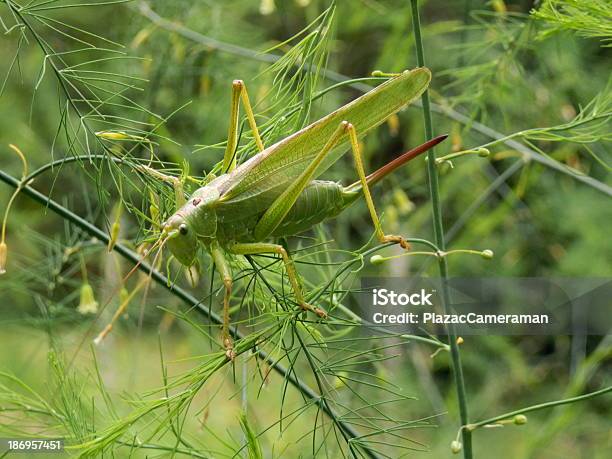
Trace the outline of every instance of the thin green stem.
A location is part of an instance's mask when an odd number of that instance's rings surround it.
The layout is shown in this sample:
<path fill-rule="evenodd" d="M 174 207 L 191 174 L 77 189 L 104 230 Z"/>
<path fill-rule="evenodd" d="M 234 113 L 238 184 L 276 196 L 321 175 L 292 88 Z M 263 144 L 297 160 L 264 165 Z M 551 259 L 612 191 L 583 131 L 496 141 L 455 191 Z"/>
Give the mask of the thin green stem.
<path fill-rule="evenodd" d="M 432 205 L 435 242 L 440 251 L 445 251 L 445 244 L 438 179 L 438 171 L 436 166 L 434 149 L 430 149 L 428 153 L 427 169 L 428 173 L 428 182 Z M 454 324 L 450 324 L 447 329 L 447 333 L 450 347 L 453 371 L 458 400 L 461 425 L 467 425 L 469 421 L 465 385 L 464 377 Z M 411 0 L 412 18 L 417 58 L 417 65 L 421 67 L 425 66 L 424 51 L 421 33 L 419 13 L 418 0 Z M 450 294 L 446 280 L 448 276 L 448 269 L 446 257 L 440 257 L 438 260 L 440 275 L 442 279 L 443 300 L 445 311 L 448 311 L 450 300 Z M 421 98 L 422 104 L 426 138 L 433 138 L 432 118 L 428 91 L 425 91 Z M 472 459 L 471 433 L 464 429 L 462 432 L 464 459 Z"/>
<path fill-rule="evenodd" d="M 438 258 L 446 257 L 450 255 L 459 254 L 479 255 L 485 258 L 492 258 L 493 254 L 490 250 L 460 249 L 453 249 L 455 250 L 443 251 L 437 251 L 433 252 L 427 251 L 411 251 L 397 255 L 384 257 L 380 256 L 372 257 L 370 261 L 374 264 L 385 262 L 390 260 L 413 256 L 428 256 Z"/>
<path fill-rule="evenodd" d="M 465 424 L 462 429 L 472 431 L 483 426 L 511 418 L 518 415 L 553 407 L 582 401 L 602 395 L 612 391 L 612 386 L 608 386 L 608 387 L 589 393 L 580 396 L 548 402 L 538 404 L 523 408 L 487 419 L 466 425 Z"/>
<path fill-rule="evenodd" d="M 473 149 L 461 151 L 453 153 L 440 157 L 436 158 L 436 165 L 439 165 L 445 162 L 462 156 L 471 155 L 477 155 L 481 157 L 486 157 L 490 155 L 490 151 L 485 148 L 476 148 L 478 149 Z"/>

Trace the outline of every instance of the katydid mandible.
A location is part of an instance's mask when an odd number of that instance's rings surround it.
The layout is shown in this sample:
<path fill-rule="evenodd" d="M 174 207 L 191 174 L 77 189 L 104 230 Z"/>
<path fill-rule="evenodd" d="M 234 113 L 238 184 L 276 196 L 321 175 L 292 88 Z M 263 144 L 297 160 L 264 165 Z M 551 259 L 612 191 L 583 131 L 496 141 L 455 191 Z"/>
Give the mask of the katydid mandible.
<path fill-rule="evenodd" d="M 233 343 L 229 333 L 229 313 L 233 279 L 226 255 L 276 254 L 281 257 L 297 303 L 304 309 L 325 318 L 325 310 L 306 303 L 293 262 L 282 245 L 267 242 L 270 238 L 294 235 L 337 215 L 363 195 L 370 213 L 378 241 L 394 242 L 408 249 L 408 245 L 402 236 L 386 234 L 383 230 L 368 188 L 400 166 L 443 140 L 446 136 L 437 137 L 402 155 L 370 175 L 365 174 L 358 139 L 421 95 L 428 86 L 432 75 L 427 68 L 418 68 L 396 75 L 357 99 L 266 149 L 259 134 L 244 83 L 239 80 L 233 82 L 228 140 L 223 163 L 225 173 L 199 189 L 163 224 L 162 236 L 175 258 L 188 268 L 195 263 L 198 244 L 202 245 L 210 254 L 224 284 L 222 341 L 229 359 L 234 359 Z M 315 180 L 344 153 L 342 147 L 349 143 L 359 181 L 347 187 L 334 182 Z M 235 158 L 238 132 L 239 105 L 241 100 L 259 153 L 237 167 Z"/>

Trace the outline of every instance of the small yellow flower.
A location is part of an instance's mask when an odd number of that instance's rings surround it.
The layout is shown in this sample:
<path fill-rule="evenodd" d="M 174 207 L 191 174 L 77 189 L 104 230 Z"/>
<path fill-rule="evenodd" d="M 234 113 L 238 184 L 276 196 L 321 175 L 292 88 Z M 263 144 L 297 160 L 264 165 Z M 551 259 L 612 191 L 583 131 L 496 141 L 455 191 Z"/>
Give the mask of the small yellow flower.
<path fill-rule="evenodd" d="M 98 309 L 98 303 L 95 299 L 93 289 L 89 283 L 85 282 L 81 287 L 80 294 L 80 300 L 79 305 L 77 309 L 79 313 L 84 314 L 93 314 L 97 313 Z"/>
<path fill-rule="evenodd" d="M 142 29 L 134 36 L 134 37 L 130 45 L 131 48 L 135 49 L 137 48 L 147 41 L 147 40 L 150 36 L 153 29 L 152 27 L 146 27 Z"/>
<path fill-rule="evenodd" d="M 346 387 L 345 379 L 349 377 L 347 373 L 342 371 L 343 372 L 339 372 L 337 376 L 335 377 L 334 386 L 336 390 L 342 389 Z"/>
<path fill-rule="evenodd" d="M 507 7 L 504 0 L 493 0 L 491 4 L 496 13 L 502 14 L 507 12 Z"/>
<path fill-rule="evenodd" d="M 402 190 L 398 188 L 394 191 L 393 195 L 393 199 L 395 204 L 398 208 L 401 214 L 401 215 L 405 215 L 411 212 L 415 208 L 415 204 L 411 201 L 408 195 Z"/>
<path fill-rule="evenodd" d="M 129 317 L 128 316 L 127 310 L 129 305 L 130 295 L 129 291 L 124 287 L 123 286 L 120 290 L 119 295 L 119 303 L 120 307 L 125 309 L 124 319 L 125 318 Z"/>
<path fill-rule="evenodd" d="M 387 125 L 388 125 L 391 136 L 395 137 L 399 134 L 400 126 L 400 122 L 399 118 L 396 114 L 392 114 L 387 120 Z"/>
<path fill-rule="evenodd" d="M 4 274 L 6 273 L 7 253 L 8 252 L 7 245 L 5 242 L 1 242 L 0 245 L 0 275 Z"/>

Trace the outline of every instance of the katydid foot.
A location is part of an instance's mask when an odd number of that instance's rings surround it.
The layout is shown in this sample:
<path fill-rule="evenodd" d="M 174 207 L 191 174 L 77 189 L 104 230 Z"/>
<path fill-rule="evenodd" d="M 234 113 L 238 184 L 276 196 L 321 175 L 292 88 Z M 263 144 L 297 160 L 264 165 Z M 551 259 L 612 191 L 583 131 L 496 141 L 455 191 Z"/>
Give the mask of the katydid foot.
<path fill-rule="evenodd" d="M 309 304 L 304 302 L 300 304 L 300 306 L 304 311 L 308 311 L 312 312 L 321 318 L 325 319 L 329 316 L 328 315 L 326 311 L 318 307 Z"/>
<path fill-rule="evenodd" d="M 382 243 L 390 242 L 398 244 L 404 249 L 410 251 L 411 247 L 408 241 L 401 236 L 397 235 L 384 235 L 382 239 L 381 240 Z"/>

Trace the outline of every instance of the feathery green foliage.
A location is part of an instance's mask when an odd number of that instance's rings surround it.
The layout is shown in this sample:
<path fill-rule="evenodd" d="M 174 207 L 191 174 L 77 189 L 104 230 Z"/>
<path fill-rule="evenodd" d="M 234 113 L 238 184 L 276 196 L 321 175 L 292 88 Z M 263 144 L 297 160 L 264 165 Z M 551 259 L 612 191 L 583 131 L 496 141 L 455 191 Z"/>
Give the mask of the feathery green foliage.
<path fill-rule="evenodd" d="M 611 46 L 612 34 L 612 26 L 609 20 L 612 14 L 612 6 L 606 0 L 545 0 L 538 8 L 531 11 L 534 18 L 547 22 L 547 28 L 540 33 L 540 38 L 546 38 L 551 34 L 563 31 L 572 31 L 583 37 L 590 38 L 596 38 L 602 41 L 604 46 Z"/>

